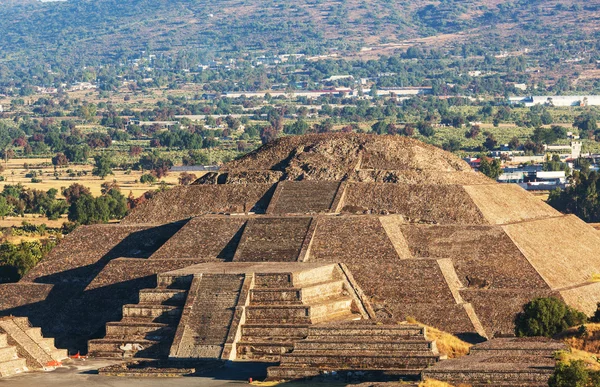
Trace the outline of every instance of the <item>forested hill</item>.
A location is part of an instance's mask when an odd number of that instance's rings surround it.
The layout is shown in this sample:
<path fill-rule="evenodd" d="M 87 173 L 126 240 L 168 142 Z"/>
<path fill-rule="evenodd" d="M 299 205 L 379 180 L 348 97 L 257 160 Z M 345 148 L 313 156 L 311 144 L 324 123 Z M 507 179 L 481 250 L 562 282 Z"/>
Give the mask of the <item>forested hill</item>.
<path fill-rule="evenodd" d="M 63 70 L 71 65 L 93 65 L 118 62 L 136 56 L 142 51 L 158 54 L 187 51 L 207 58 L 212 54 L 236 56 L 249 52 L 322 54 L 334 52 L 344 54 L 360 52 L 362 47 L 395 44 L 425 37 L 441 36 L 425 42 L 430 45 L 448 45 L 466 42 L 495 52 L 550 43 L 576 45 L 597 41 L 600 5 L 586 0 L 482 0 L 403 1 L 383 0 L 345 0 L 337 1 L 315 0 L 126 0 L 76 0 L 43 2 L 34 0 L 0 0 L 0 77 L 4 79 L 19 67 L 26 71 Z"/>

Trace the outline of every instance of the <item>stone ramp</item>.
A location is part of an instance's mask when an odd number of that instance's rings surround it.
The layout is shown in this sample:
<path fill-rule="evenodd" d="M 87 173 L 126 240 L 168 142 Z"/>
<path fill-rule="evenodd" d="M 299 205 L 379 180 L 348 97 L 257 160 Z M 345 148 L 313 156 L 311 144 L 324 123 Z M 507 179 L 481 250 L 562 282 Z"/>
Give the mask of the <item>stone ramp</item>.
<path fill-rule="evenodd" d="M 332 206 L 341 183 L 339 182 L 323 182 L 305 181 L 301 182 L 285 181 L 279 183 L 267 212 L 269 214 L 300 214 L 330 212 L 332 211 Z"/>
<path fill-rule="evenodd" d="M 208 358 L 220 359 L 224 349 L 234 317 L 235 311 L 245 277 L 245 274 L 205 274 L 195 278 L 191 288 L 186 307 L 190 311 L 183 315 L 179 325 L 177 336 L 171 351 L 171 356 L 179 359 Z"/>
<path fill-rule="evenodd" d="M 93 357 L 122 359 L 129 358 L 162 359 L 168 357 L 170 348 L 177 328 L 192 280 L 192 277 L 164 277 L 158 276 L 158 287 L 154 289 L 144 289 L 139 292 L 139 304 L 125 304 L 122 309 L 122 320 L 117 322 L 110 322 L 106 324 L 106 336 L 102 339 L 96 339 L 88 341 L 88 354 Z"/>
<path fill-rule="evenodd" d="M 0 377 L 10 376 L 28 371 L 26 359 L 19 357 L 17 349 L 17 346 L 8 344 L 8 335 L 5 333 L 0 333 Z"/>
<path fill-rule="evenodd" d="M 269 261 L 278 262 L 297 262 L 311 224 L 312 218 L 308 217 L 299 217 L 297 218 L 258 218 L 249 220 L 242 235 L 238 249 L 233 260 L 239 262 L 265 262 Z"/>
<path fill-rule="evenodd" d="M 4 341 L 10 346 L 15 348 L 19 357 L 25 360 L 28 369 L 53 370 L 61 362 L 68 358 L 67 350 L 57 349 L 54 345 L 54 339 L 43 337 L 40 328 L 31 326 L 28 319 L 24 317 L 5 317 L 0 320 L 0 335 L 4 333 Z M 17 360 L 13 358 L 8 360 Z M 20 364 L 15 361 L 14 364 Z"/>
<path fill-rule="evenodd" d="M 354 322 L 354 323 L 310 326 L 306 339 L 295 343 L 293 352 L 281 355 L 280 366 L 268 368 L 268 380 L 285 380 L 309 378 L 333 371 L 340 372 L 364 372 L 376 378 L 391 378 L 416 377 L 424 369 L 440 359 L 435 343 L 426 339 L 426 328 L 416 325 L 377 325 L 373 323 Z"/>
<path fill-rule="evenodd" d="M 476 386 L 528 386 L 537 387 L 547 386 L 548 381 L 554 370 L 555 362 L 553 356 L 555 352 L 566 348 L 565 344 L 544 338 L 505 338 L 503 339 L 495 339 L 473 346 L 468 356 L 457 359 L 440 362 L 423 371 L 423 379 L 433 379 L 457 384 L 461 383 Z"/>

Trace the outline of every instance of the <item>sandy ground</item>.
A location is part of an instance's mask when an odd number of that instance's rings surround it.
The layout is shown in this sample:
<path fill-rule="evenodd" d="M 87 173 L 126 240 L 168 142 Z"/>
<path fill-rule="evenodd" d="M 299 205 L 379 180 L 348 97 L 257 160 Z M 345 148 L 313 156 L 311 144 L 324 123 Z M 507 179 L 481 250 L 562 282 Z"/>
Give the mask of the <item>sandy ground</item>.
<path fill-rule="evenodd" d="M 230 363 L 219 369 L 203 376 L 171 378 L 149 378 L 115 377 L 101 376 L 97 374 L 97 369 L 117 362 L 98 360 L 75 360 L 68 365 L 51 372 L 33 372 L 10 377 L 0 378 L 0 387 L 30 387 L 34 386 L 53 387 L 78 386 L 93 387 L 180 387 L 195 386 L 210 387 L 250 385 L 248 379 L 261 380 L 265 377 L 268 363 L 258 363 L 242 362 Z M 325 382 L 310 381 L 306 382 L 292 382 L 280 384 L 280 386 L 292 387 L 301 386 L 345 386 L 347 383 L 335 382 Z"/>
<path fill-rule="evenodd" d="M 97 368 L 116 363 L 102 360 L 88 360 L 84 361 L 74 361 L 69 365 L 50 372 L 34 372 L 0 379 L 0 387 L 28 387 L 35 386 L 54 387 L 75 386 L 98 387 L 172 387 L 201 386 L 212 387 L 248 384 L 248 377 L 262 377 L 265 372 L 265 366 L 258 367 L 253 364 L 234 368 L 224 368 L 211 375 L 199 377 L 163 378 L 138 378 L 101 376 L 97 374 Z"/>

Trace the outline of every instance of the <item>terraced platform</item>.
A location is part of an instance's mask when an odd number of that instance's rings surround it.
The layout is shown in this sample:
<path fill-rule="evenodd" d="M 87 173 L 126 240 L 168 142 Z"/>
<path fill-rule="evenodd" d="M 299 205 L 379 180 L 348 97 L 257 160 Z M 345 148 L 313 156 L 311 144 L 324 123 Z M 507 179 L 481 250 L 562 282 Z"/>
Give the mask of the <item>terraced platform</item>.
<path fill-rule="evenodd" d="M 352 323 L 350 324 L 323 324 L 309 327 L 306 339 L 296 342 L 292 352 L 281 355 L 280 366 L 268 368 L 268 379 L 276 380 L 304 379 L 320 375 L 327 372 L 356 372 L 373 373 L 386 378 L 415 378 L 426 368 L 441 359 L 434 342 L 425 339 L 425 328 L 415 325 L 383 325 Z"/>
<path fill-rule="evenodd" d="M 504 339 L 495 339 L 472 347 L 469 355 L 463 358 L 441 362 L 423 371 L 423 377 L 457 384 L 461 383 L 471 385 L 475 387 L 492 385 L 497 386 L 523 386 L 540 387 L 548 385 L 548 381 L 553 372 L 555 363 L 554 352 L 566 349 L 564 344 L 544 338 L 506 338 Z"/>
<path fill-rule="evenodd" d="M 343 360 L 343 352 L 359 351 L 363 342 L 341 343 L 338 351 L 328 343 L 300 344 L 317 324 L 361 319 L 399 323 L 409 318 L 461 336 L 493 339 L 513 334 L 515 317 L 526 302 L 537 297 L 555 296 L 590 314 L 600 300 L 600 286 L 593 281 L 600 268 L 600 241 L 596 230 L 572 216 L 564 216 L 516 186 L 500 185 L 473 171 L 466 163 L 435 147 L 401 136 L 385 136 L 329 134 L 282 138 L 223 166 L 219 172 L 207 174 L 190 186 L 175 187 L 136 208 L 119 224 L 82 226 L 62 240 L 49 256 L 16 284 L 0 284 L 0 315 L 27 317 L 62 347 L 73 351 L 121 359 L 145 357 L 161 361 L 167 357 L 240 361 L 281 361 L 298 370 L 301 364 L 308 370 L 329 364 L 332 369 L 353 360 Z M 383 374 L 399 365 L 365 353 L 364 362 Z M 369 352 L 385 351 L 386 344 L 376 343 Z M 402 354 L 401 345 L 388 348 Z"/>

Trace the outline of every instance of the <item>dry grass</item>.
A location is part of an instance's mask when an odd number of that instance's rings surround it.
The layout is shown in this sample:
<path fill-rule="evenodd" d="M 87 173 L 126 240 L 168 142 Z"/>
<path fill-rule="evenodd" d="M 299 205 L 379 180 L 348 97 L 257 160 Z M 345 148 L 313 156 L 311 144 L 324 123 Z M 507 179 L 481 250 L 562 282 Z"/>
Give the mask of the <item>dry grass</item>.
<path fill-rule="evenodd" d="M 452 385 L 445 382 L 429 379 L 424 381 L 419 384 L 419 387 L 456 387 Z"/>
<path fill-rule="evenodd" d="M 453 335 L 435 328 L 426 325 L 419 322 L 412 318 L 408 317 L 406 322 L 413 324 L 417 324 L 427 328 L 426 335 L 429 340 L 435 341 L 440 354 L 445 355 L 450 359 L 462 357 L 468 355 L 470 349 L 472 345 L 464 341 Z"/>
<path fill-rule="evenodd" d="M 110 175 L 103 179 L 91 175 L 93 165 L 76 165 L 58 169 L 60 175 L 57 179 L 54 175 L 54 167 L 46 165 L 51 163 L 51 159 L 14 159 L 5 164 L 5 170 L 2 174 L 6 180 L 0 183 L 0 189 L 9 184 L 16 184 L 20 183 L 26 187 L 45 191 L 54 188 L 60 191 L 74 183 L 78 183 L 87 187 L 91 190 L 93 195 L 98 196 L 101 192 L 101 184 L 105 182 L 112 182 L 116 180 L 124 194 L 128 195 L 130 191 L 137 197 L 141 196 L 145 192 L 156 187 L 139 183 L 139 180 L 142 174 L 141 171 L 133 171 L 129 174 L 122 170 L 114 170 L 114 175 Z M 30 178 L 24 176 L 29 172 L 38 172 L 41 170 L 42 174 L 40 177 L 42 181 L 41 183 L 32 183 Z M 162 179 L 169 184 L 177 184 L 179 175 L 180 174 L 172 173 Z M 66 169 L 71 169 L 75 172 L 86 172 L 87 175 L 76 177 L 69 177 Z M 24 169 L 24 163 L 29 164 L 29 170 Z"/>
<path fill-rule="evenodd" d="M 561 339 L 572 349 L 600 355 L 600 323 L 587 323 L 585 326 L 585 333 L 580 333 L 580 326 L 570 328 L 561 333 L 557 338 Z"/>
<path fill-rule="evenodd" d="M 556 354 L 556 357 L 558 361 L 569 364 L 574 361 L 583 361 L 588 368 L 595 371 L 600 371 L 600 363 L 598 358 L 595 354 L 588 352 L 572 348 L 571 350 L 567 351 L 561 351 Z"/>

